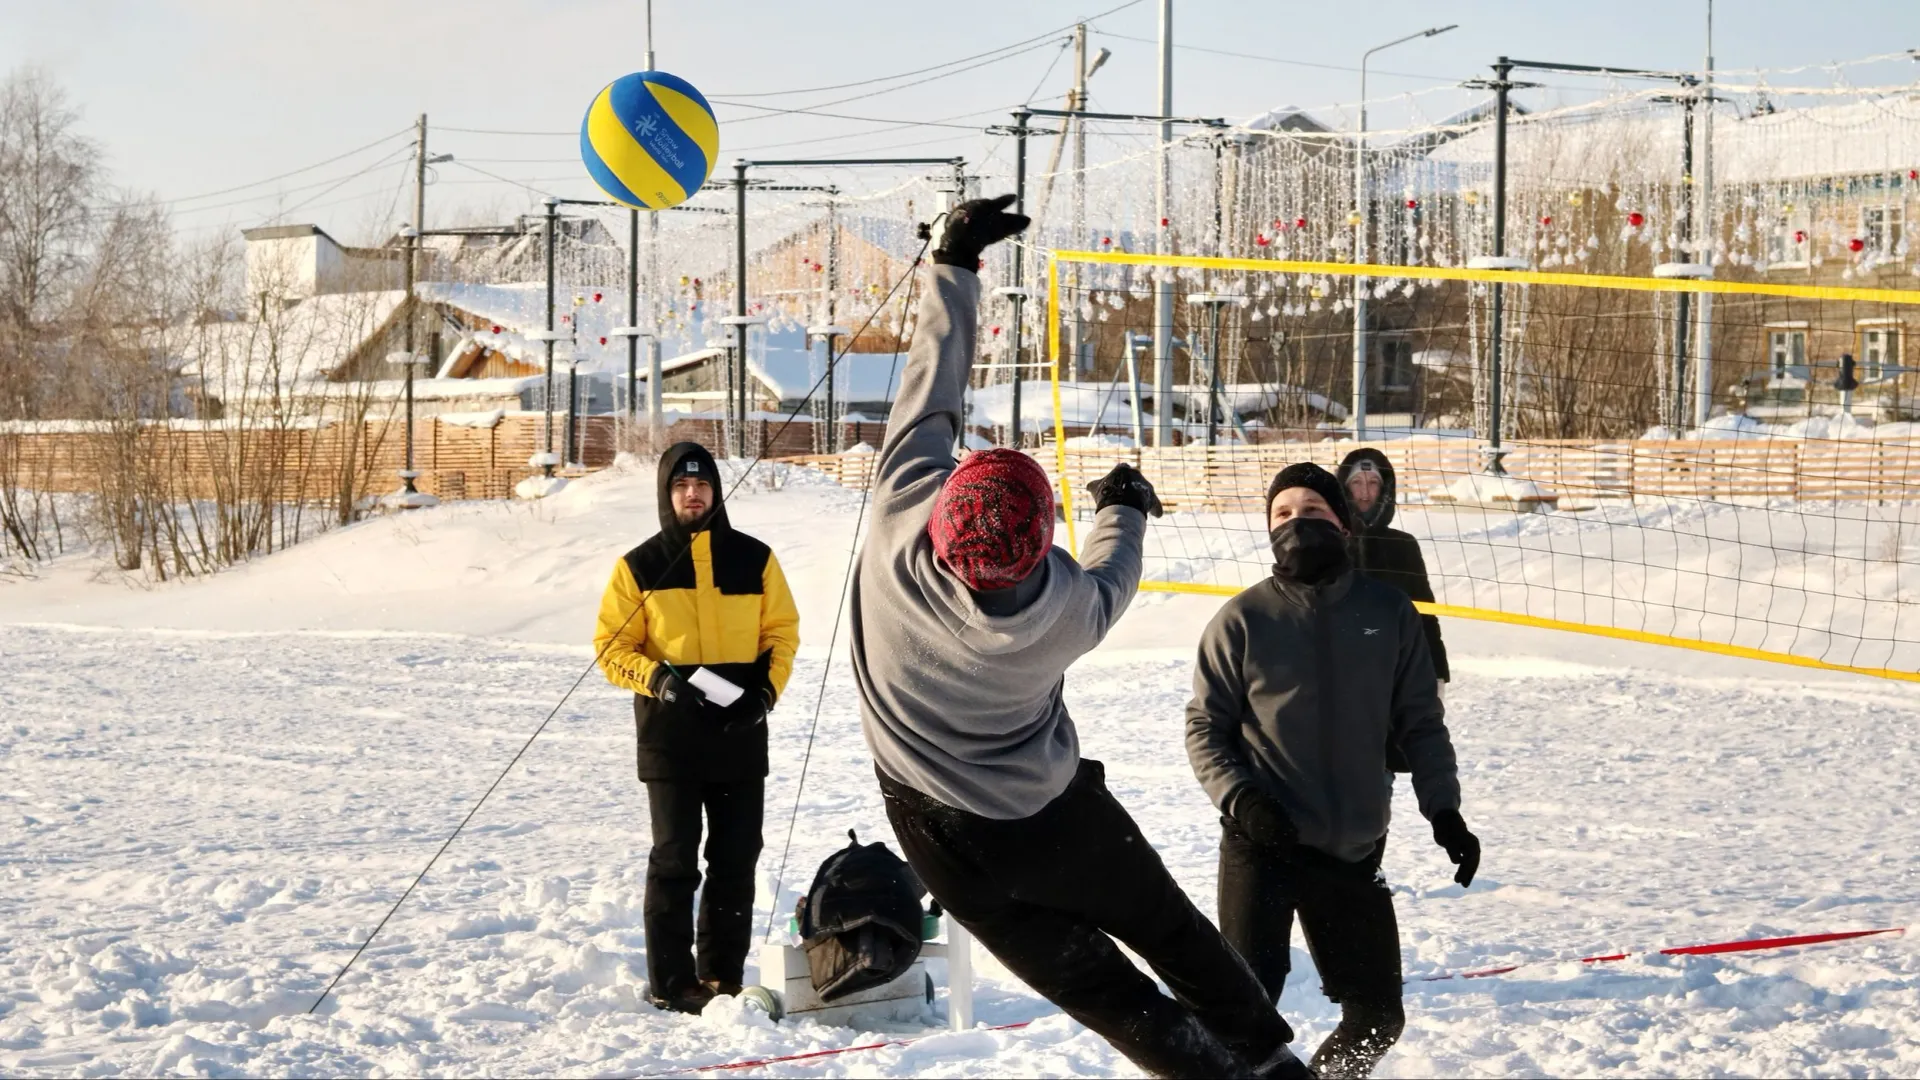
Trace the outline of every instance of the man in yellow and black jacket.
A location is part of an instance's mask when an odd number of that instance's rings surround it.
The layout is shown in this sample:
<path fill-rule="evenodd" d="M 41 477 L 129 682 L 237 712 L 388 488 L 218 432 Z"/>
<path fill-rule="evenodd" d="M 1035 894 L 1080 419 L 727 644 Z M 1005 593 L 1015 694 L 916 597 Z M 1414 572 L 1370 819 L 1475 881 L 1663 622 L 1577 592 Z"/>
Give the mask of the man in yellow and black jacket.
<path fill-rule="evenodd" d="M 664 454 L 658 468 L 660 532 L 619 560 L 603 598 L 594 635 L 596 652 L 608 681 L 635 692 L 638 775 L 648 788 L 652 835 L 643 905 L 651 998 L 661 1007 L 697 1014 L 716 993 L 738 994 L 750 943 L 756 861 L 762 845 L 764 779 L 769 771 L 766 717 L 788 682 L 799 641 L 797 609 L 777 560 L 765 544 L 730 527 L 712 455 L 695 443 L 679 443 Z M 691 682 L 701 668 L 744 690 L 736 701 L 721 707 Z M 697 862 L 704 813 L 711 835 L 706 848 L 707 875 L 698 918 L 697 955 L 693 899 L 702 882 Z"/>

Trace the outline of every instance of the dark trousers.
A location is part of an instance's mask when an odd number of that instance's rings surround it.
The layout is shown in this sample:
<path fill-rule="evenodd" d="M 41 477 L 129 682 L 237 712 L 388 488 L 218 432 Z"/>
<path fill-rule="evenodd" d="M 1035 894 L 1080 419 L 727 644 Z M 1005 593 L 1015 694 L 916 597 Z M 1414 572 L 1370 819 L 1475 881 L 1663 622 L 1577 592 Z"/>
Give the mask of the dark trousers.
<path fill-rule="evenodd" d="M 763 780 L 720 783 L 653 781 L 647 783 L 653 844 L 648 858 L 644 910 L 648 972 L 653 994 L 666 998 L 702 980 L 741 984 L 750 943 L 757 857 L 762 847 Z M 698 861 L 704 809 L 708 830 L 705 854 L 707 870 L 696 926 L 693 897 L 702 884 Z"/>
<path fill-rule="evenodd" d="M 1378 870 L 1384 839 L 1368 861 L 1354 865 L 1309 848 L 1300 848 L 1283 858 L 1257 846 L 1228 821 L 1224 821 L 1219 866 L 1219 915 L 1222 932 L 1250 963 L 1272 1000 L 1278 1001 L 1290 970 L 1290 945 L 1293 922 L 1298 918 L 1327 997 L 1342 1005 L 1342 1021 L 1309 1063 L 1320 1077 L 1365 1077 L 1396 1041 L 1404 1026 L 1400 943 L 1391 895 Z"/>
<path fill-rule="evenodd" d="M 1151 1074 L 1168 1077 L 1243 1075 L 1293 1038 L 1249 968 L 1178 886 L 1128 814 L 1106 790 L 1101 764 L 1085 760 L 1069 788 L 1035 816 L 1009 822 L 958 811 L 882 775 L 881 784 L 890 821 L 908 862 L 937 901 L 1014 974 Z M 1144 958 L 1172 992 L 1170 999 L 1119 950 L 1116 938 Z"/>

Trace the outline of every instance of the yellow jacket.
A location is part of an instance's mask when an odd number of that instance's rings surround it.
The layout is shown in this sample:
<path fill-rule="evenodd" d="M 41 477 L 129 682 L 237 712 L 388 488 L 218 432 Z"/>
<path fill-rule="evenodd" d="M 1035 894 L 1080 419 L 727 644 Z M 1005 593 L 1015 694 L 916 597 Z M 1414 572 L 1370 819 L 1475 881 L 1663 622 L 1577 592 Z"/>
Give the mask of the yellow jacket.
<path fill-rule="evenodd" d="M 762 653 L 771 653 L 769 675 L 776 694 L 784 694 L 799 642 L 799 615 L 778 559 L 758 540 L 729 530 L 694 533 L 690 556 L 676 559 L 651 540 L 617 562 L 599 608 L 594 643 L 604 675 L 615 685 L 649 697 L 648 683 L 658 663 L 664 660 L 688 674 L 695 667 L 754 663 Z M 714 551 L 716 534 L 722 538 L 718 566 Z"/>

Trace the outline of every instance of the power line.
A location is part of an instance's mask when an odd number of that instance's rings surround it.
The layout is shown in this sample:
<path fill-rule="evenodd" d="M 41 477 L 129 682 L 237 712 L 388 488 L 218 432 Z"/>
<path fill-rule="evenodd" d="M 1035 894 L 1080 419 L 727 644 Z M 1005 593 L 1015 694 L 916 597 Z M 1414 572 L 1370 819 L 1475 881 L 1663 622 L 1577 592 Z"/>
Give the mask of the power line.
<path fill-rule="evenodd" d="M 1357 73 L 1360 69 L 1355 67 L 1297 60 L 1189 45 L 1175 44 L 1177 49 L 1307 68 Z M 1460 81 L 1460 76 L 1442 76 L 1392 71 L 1368 68 L 1372 74 L 1387 75 L 1445 83 L 1454 83 Z M 1158 44 L 1156 40 L 1095 29 L 1095 33 L 1105 37 L 1145 44 Z"/>
<path fill-rule="evenodd" d="M 354 179 L 382 166 L 389 164 L 401 153 L 410 152 L 411 146 L 391 151 L 366 168 L 342 177 L 334 177 L 275 192 L 265 193 L 220 203 L 176 211 L 181 215 L 192 215 L 219 209 L 255 204 L 264 200 L 337 184 L 342 181 Z"/>
<path fill-rule="evenodd" d="M 258 181 L 234 187 L 188 196 L 162 200 L 151 200 L 145 204 L 171 206 L 246 190 L 271 183 L 320 168 L 357 155 L 414 130 L 409 126 L 337 156 Z"/>
<path fill-rule="evenodd" d="M 848 119 L 852 118 L 816 111 L 824 108 L 920 86 L 952 76 L 975 70 L 993 63 L 1045 47 L 1046 42 L 1017 53 L 946 72 L 923 79 L 878 91 L 841 98 L 801 108 L 780 109 L 743 102 L 714 99 L 714 103 L 739 108 L 749 108 L 762 110 L 762 115 L 731 121 L 736 124 L 751 122 L 780 115 L 809 115 Z"/>

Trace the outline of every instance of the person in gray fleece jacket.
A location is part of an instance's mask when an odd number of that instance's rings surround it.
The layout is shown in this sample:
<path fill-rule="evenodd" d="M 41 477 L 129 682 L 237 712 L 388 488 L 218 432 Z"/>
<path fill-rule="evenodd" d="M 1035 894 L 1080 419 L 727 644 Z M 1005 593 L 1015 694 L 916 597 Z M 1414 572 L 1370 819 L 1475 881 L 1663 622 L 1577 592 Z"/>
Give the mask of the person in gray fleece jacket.
<path fill-rule="evenodd" d="M 1326 995 L 1343 1006 L 1342 1021 L 1309 1062 L 1319 1077 L 1365 1077 L 1397 1039 L 1404 1025 L 1400 947 L 1391 896 L 1380 870 L 1390 816 L 1389 746 L 1400 749 L 1409 765 L 1419 806 L 1466 887 L 1478 868 L 1479 843 L 1462 821 L 1455 757 L 1420 616 L 1402 590 L 1356 573 L 1348 560 L 1351 520 L 1344 492 L 1332 473 L 1303 462 L 1278 473 L 1267 494 L 1274 575 L 1227 602 L 1201 638 L 1186 724 L 1186 745 L 1195 774 L 1224 817 L 1218 886 L 1220 926 L 1277 1002 L 1289 971 L 1291 926 L 1297 913 Z"/>
<path fill-rule="evenodd" d="M 1146 478 L 1125 464 L 1091 487 L 1097 514 L 1079 561 L 1051 543 L 1055 513 L 1048 478 L 1032 458 L 1011 449 L 974 453 L 962 464 L 953 457 L 975 347 L 981 250 L 1027 226 L 1006 197 L 965 203 L 951 214 L 934 257 L 911 351 L 878 460 L 872 495 L 873 516 L 852 584 L 852 650 L 863 721 L 888 815 L 907 861 L 935 899 L 1016 975 L 1152 1074 L 1163 1076 L 1307 1076 L 1287 1045 L 1292 1036 L 1249 967 L 1180 889 L 1129 815 L 1106 790 L 1100 763 L 1081 759 L 1077 732 L 1062 698 L 1065 670 L 1099 643 L 1137 591 L 1146 514 L 1161 510 Z M 1145 959 L 1172 992 L 1169 998 L 1120 951 L 1116 938 Z"/>

